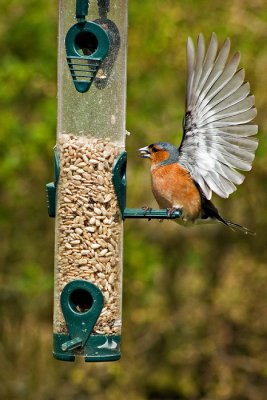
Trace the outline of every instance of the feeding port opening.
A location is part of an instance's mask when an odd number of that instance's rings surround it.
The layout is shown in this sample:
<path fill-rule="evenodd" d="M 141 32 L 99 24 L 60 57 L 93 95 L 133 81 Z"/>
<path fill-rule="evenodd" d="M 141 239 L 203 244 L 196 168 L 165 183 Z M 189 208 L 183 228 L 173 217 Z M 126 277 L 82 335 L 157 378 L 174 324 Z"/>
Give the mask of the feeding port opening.
<path fill-rule="evenodd" d="M 88 31 L 82 31 L 77 34 L 75 38 L 75 48 L 79 55 L 92 55 L 97 50 L 98 46 L 98 40 L 96 36 L 92 32 Z"/>
<path fill-rule="evenodd" d="M 70 295 L 70 299 L 69 299 L 72 310 L 79 313 L 83 313 L 87 312 L 92 308 L 93 302 L 93 298 L 91 294 L 91 293 L 84 289 L 78 288 L 80 289 L 75 289 Z"/>

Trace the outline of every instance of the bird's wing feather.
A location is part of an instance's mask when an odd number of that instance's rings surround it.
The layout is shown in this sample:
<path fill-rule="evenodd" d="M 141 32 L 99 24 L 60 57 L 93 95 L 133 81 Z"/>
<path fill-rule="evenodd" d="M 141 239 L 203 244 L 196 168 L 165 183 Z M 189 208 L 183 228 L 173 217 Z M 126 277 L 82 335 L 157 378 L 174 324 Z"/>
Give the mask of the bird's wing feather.
<path fill-rule="evenodd" d="M 217 37 L 213 33 L 206 53 L 203 34 L 199 35 L 196 51 L 191 37 L 188 39 L 187 54 L 186 110 L 184 120 L 184 133 L 180 148 L 179 163 L 189 170 L 193 179 L 197 182 L 207 199 L 211 198 L 213 192 L 224 198 L 228 197 L 244 179 L 243 175 L 235 169 L 246 171 L 250 170 L 257 146 L 257 138 L 250 138 L 258 133 L 257 126 L 249 123 L 256 115 L 255 99 L 250 93 L 250 87 L 248 82 L 244 82 L 245 75 L 244 70 L 238 70 L 241 55 L 237 52 L 227 64 L 230 50 L 230 40 L 226 39 L 218 53 Z"/>

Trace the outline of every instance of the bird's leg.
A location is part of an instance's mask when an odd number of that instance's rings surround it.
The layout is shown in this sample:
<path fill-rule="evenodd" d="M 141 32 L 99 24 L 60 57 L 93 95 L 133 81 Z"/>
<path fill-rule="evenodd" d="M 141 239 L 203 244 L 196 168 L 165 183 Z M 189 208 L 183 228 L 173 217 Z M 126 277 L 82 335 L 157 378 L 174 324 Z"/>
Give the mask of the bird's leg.
<path fill-rule="evenodd" d="M 148 211 L 149 213 L 152 209 L 152 207 L 144 206 L 142 208 L 144 211 L 144 215 L 145 217 Z M 152 220 L 150 219 L 152 218 L 148 218 L 148 221 Z"/>
<path fill-rule="evenodd" d="M 179 211 L 182 212 L 182 209 L 178 207 L 174 207 L 176 206 L 169 208 L 167 208 L 168 216 L 171 217 L 175 211 Z"/>

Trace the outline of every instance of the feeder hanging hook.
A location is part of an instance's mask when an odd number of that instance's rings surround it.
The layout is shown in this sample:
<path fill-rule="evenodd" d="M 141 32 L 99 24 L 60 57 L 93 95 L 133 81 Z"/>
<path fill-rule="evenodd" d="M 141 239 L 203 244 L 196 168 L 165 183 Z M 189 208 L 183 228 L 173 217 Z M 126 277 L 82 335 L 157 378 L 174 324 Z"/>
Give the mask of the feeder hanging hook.
<path fill-rule="evenodd" d="M 86 22 L 85 18 L 88 14 L 90 2 L 89 0 L 76 0 L 76 18 L 78 23 L 84 23 Z"/>

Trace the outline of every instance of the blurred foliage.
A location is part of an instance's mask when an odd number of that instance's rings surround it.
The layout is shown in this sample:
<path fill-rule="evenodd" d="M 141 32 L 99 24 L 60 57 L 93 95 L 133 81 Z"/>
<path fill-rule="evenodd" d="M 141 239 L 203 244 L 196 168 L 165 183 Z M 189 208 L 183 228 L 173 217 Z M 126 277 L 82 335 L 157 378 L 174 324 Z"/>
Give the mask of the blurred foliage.
<path fill-rule="evenodd" d="M 128 206 L 155 205 L 150 191 L 148 165 L 136 157 L 136 149 L 159 139 L 179 144 L 184 101 L 185 69 L 185 43 L 189 35 L 196 39 L 199 32 L 203 32 L 206 38 L 215 30 L 221 43 L 228 34 L 232 41 L 232 51 L 241 50 L 242 62 L 256 98 L 260 131 L 260 143 L 253 170 L 238 191 L 227 200 L 214 199 L 224 216 L 256 230 L 257 237 L 247 237 L 220 226 L 208 226 L 184 229 L 170 222 L 125 222 L 123 324 L 123 353 L 121 362 L 107 364 L 63 363 L 52 359 L 53 254 L 54 222 L 47 217 L 44 184 L 52 179 L 53 171 L 52 149 L 55 141 L 56 119 L 56 74 L 57 2 L 26 0 L 11 0 L 0 4 L 0 44 L 1 54 L 0 81 L 0 131 L 1 249 L 1 292 L 1 341 L 0 398 L 4 400 L 21 399 L 30 400 L 69 399 L 116 400 L 126 398 L 130 400 L 265 400 L 267 391 L 267 290 L 266 242 L 267 164 L 266 146 L 267 106 L 267 12 L 265 0 L 224 0 L 155 1 L 129 2 L 129 38 L 127 128 L 132 134 L 127 140 L 128 162 Z"/>

